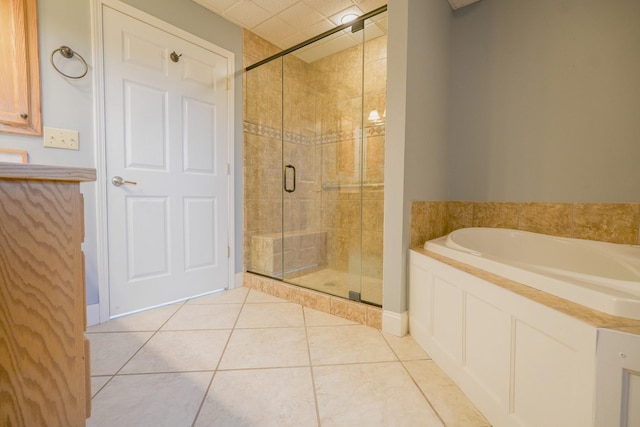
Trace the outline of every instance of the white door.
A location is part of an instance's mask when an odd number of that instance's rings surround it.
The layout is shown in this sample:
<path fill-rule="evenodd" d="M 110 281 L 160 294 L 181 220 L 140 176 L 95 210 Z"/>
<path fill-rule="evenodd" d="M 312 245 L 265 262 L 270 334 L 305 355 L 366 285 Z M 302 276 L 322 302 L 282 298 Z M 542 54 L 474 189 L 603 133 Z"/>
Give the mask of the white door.
<path fill-rule="evenodd" d="M 228 283 L 228 173 L 229 103 L 228 98 L 229 58 L 180 38 L 105 6 L 103 10 L 103 32 L 106 153 L 110 312 L 111 317 L 225 288 Z M 125 181 L 121 186 L 111 183 L 118 177 Z"/>

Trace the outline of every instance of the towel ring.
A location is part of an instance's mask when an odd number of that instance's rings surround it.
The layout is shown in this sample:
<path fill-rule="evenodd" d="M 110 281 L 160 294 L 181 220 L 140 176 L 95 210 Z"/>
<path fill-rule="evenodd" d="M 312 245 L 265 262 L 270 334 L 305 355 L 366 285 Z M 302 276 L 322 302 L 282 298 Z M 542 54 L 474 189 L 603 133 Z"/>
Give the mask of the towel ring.
<path fill-rule="evenodd" d="M 56 71 L 62 75 L 68 78 L 75 79 L 79 79 L 83 77 L 87 74 L 88 70 L 88 66 L 86 62 L 82 56 L 78 53 L 73 51 L 70 47 L 65 46 L 61 46 L 60 48 L 54 50 L 51 55 L 50 60 L 51 64 Z M 56 52 L 60 52 L 63 57 L 69 59 L 76 56 L 81 60 L 84 66 L 84 71 L 81 75 L 73 76 L 66 74 L 57 68 L 55 64 L 53 59 Z"/>

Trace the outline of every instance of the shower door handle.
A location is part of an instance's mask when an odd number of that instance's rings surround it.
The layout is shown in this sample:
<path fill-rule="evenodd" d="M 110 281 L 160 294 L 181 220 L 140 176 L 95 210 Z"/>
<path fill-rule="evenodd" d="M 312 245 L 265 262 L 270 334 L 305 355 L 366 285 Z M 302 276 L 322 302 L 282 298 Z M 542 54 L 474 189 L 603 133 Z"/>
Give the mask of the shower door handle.
<path fill-rule="evenodd" d="M 289 164 L 285 166 L 283 184 L 285 192 L 292 193 L 296 190 L 296 170 L 294 166 L 290 164 Z M 291 169 L 293 173 L 293 186 L 292 188 L 288 188 L 288 170 Z"/>

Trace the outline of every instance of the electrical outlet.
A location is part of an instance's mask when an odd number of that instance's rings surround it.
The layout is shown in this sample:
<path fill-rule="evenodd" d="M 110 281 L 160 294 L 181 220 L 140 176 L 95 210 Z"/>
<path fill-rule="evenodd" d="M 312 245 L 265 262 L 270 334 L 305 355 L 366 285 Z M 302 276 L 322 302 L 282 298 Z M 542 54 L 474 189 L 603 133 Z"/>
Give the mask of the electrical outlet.
<path fill-rule="evenodd" d="M 79 132 L 74 130 L 60 129 L 44 127 L 44 147 L 60 148 L 62 149 L 79 150 Z"/>

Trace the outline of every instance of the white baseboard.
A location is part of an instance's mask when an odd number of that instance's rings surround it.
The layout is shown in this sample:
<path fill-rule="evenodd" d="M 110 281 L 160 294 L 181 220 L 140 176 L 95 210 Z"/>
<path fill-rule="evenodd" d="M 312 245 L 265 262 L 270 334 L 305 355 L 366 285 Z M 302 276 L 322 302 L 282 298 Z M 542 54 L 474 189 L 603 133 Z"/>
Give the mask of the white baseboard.
<path fill-rule="evenodd" d="M 383 310 L 382 319 L 382 332 L 389 333 L 400 337 L 405 335 L 408 333 L 409 321 L 408 311 L 397 313 L 389 311 Z"/>
<path fill-rule="evenodd" d="M 91 304 L 93 305 L 88 305 L 86 308 L 87 326 L 91 326 L 96 325 L 100 323 L 100 308 L 99 304 Z"/>
<path fill-rule="evenodd" d="M 244 274 L 243 272 L 240 272 L 235 274 L 235 288 L 238 288 L 243 286 L 243 282 Z"/>

